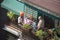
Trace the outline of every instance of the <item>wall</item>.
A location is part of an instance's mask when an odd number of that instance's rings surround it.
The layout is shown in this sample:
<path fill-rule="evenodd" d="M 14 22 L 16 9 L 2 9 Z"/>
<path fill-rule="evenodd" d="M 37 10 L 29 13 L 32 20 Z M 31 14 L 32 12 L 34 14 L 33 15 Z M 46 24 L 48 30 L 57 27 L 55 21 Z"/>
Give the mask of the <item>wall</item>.
<path fill-rule="evenodd" d="M 55 27 L 60 27 L 60 21 L 56 20 L 55 21 Z"/>

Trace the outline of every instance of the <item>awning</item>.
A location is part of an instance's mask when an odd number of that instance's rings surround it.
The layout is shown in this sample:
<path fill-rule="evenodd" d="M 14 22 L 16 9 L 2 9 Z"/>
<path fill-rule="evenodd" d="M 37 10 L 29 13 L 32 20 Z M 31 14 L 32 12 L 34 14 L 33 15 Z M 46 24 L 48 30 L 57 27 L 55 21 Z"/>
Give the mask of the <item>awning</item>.
<path fill-rule="evenodd" d="M 16 12 L 17 15 L 19 15 L 20 11 L 24 11 L 24 4 L 21 3 L 16 0 L 5 0 L 1 3 L 1 7 L 2 7 L 6 9 L 11 10 L 15 12 Z"/>

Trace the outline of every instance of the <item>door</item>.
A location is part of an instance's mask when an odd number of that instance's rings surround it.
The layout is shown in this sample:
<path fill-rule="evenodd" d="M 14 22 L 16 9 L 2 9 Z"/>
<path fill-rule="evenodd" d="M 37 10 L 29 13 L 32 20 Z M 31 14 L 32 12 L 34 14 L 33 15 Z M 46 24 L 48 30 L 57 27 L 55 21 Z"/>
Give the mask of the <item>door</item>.
<path fill-rule="evenodd" d="M 54 20 L 51 18 L 45 15 L 44 16 L 44 21 L 45 27 L 50 28 L 54 28 Z"/>

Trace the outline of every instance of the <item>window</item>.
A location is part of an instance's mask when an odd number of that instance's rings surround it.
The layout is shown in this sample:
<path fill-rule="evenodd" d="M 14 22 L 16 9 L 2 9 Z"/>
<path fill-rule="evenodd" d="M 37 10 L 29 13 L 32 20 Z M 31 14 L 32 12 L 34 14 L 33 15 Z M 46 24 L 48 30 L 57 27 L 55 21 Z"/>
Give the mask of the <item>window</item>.
<path fill-rule="evenodd" d="M 34 18 L 37 18 L 37 10 L 34 9 L 29 6 L 25 5 L 25 15 L 29 16 L 29 14 L 33 14 Z"/>

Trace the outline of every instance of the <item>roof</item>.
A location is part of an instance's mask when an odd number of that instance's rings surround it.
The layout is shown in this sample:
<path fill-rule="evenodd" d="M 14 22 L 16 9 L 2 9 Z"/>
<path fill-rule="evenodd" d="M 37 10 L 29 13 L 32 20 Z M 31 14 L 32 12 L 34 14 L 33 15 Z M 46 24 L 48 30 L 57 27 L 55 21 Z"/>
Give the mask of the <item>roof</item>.
<path fill-rule="evenodd" d="M 39 7 L 45 8 L 46 9 L 52 12 L 56 15 L 60 16 L 60 0 L 26 0 L 26 2 L 31 3 Z"/>

